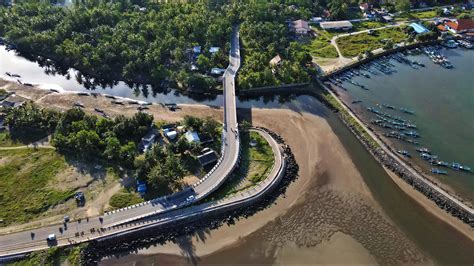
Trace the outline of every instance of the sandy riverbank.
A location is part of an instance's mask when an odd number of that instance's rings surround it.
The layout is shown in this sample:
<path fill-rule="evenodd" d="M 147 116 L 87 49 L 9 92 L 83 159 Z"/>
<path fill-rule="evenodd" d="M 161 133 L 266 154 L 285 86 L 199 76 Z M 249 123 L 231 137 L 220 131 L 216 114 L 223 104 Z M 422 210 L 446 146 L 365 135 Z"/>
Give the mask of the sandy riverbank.
<path fill-rule="evenodd" d="M 252 109 L 250 114 L 247 109 L 239 113 L 239 117 L 251 118 L 254 125 L 267 127 L 281 135 L 291 147 L 300 166 L 300 177 L 289 187 L 285 196 L 278 199 L 275 205 L 247 219 L 241 220 L 234 225 L 182 238 L 175 244 L 168 244 L 141 251 L 136 255 L 119 260 L 113 259 L 103 261 L 103 264 L 126 264 L 147 258 L 152 254 L 167 254 L 185 256 L 184 264 L 197 257 L 202 262 L 215 262 L 228 256 L 227 251 L 231 249 L 256 248 L 257 243 L 265 244 L 266 249 L 259 246 L 260 250 L 273 251 L 268 254 L 257 254 L 262 260 L 270 258 L 270 262 L 299 263 L 315 261 L 314 254 L 321 254 L 321 263 L 342 263 L 347 260 L 353 263 L 424 263 L 431 262 L 404 233 L 394 225 L 376 202 L 348 153 L 325 119 L 319 116 L 282 109 Z M 110 99 L 100 95 L 94 96 L 81 96 L 71 93 L 60 94 L 0 81 L 0 87 L 36 102 L 40 105 L 61 110 L 69 109 L 75 101 L 79 101 L 84 105 L 87 112 L 94 113 L 94 108 L 99 107 L 111 116 L 120 114 L 131 115 L 136 112 L 136 105 L 127 104 L 120 106 L 112 104 Z M 153 105 L 148 112 L 154 115 L 155 119 L 177 121 L 187 114 L 199 116 L 210 116 L 222 120 L 222 109 L 198 105 L 180 105 L 181 109 L 173 112 L 160 105 Z M 445 213 L 436 206 L 424 205 L 431 212 Z M 352 255 L 342 256 L 338 255 L 340 250 L 348 250 Z M 409 194 L 417 194 L 415 190 L 408 188 L 403 190 Z M 448 215 L 437 216 L 447 221 L 454 218 Z M 421 203 L 423 198 L 412 197 Z M 289 255 L 300 251 L 299 256 Z M 182 258 L 174 257 L 177 261 Z"/>
<path fill-rule="evenodd" d="M 300 166 L 300 176 L 295 183 L 290 185 L 284 197 L 280 197 L 273 206 L 262 211 L 247 219 L 241 220 L 234 225 L 181 238 L 177 243 L 172 243 L 140 251 L 136 254 L 120 259 L 114 258 L 102 261 L 103 265 L 130 265 L 135 262 L 146 264 L 171 259 L 178 263 L 186 263 L 198 261 L 204 264 L 221 263 L 230 256 L 234 256 L 232 263 L 256 263 L 260 264 L 273 263 L 305 263 L 309 261 L 325 263 L 341 263 L 345 262 L 369 264 L 389 262 L 396 263 L 426 263 L 431 262 L 387 217 L 374 199 L 351 159 L 325 119 L 308 113 L 299 113 L 284 109 L 252 109 L 251 114 L 245 113 L 238 116 L 250 115 L 254 125 L 266 127 L 280 134 L 291 147 Z M 249 254 L 252 259 L 235 257 L 236 250 L 243 254 Z M 185 258 L 160 255 L 154 254 L 180 255 Z M 347 251 L 344 256 L 338 255 L 342 249 Z M 320 254 L 317 259 L 314 254 Z"/>

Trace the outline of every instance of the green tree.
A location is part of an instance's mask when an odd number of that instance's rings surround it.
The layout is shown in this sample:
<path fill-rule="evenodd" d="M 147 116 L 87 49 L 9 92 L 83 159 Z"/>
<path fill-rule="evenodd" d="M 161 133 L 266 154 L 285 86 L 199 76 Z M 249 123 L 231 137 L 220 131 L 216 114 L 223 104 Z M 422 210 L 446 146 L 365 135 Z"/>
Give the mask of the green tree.
<path fill-rule="evenodd" d="M 205 71 L 203 72 L 209 71 L 209 70 L 211 66 L 210 59 L 206 56 L 203 54 L 201 54 L 197 57 L 196 62 L 201 71 Z"/>
<path fill-rule="evenodd" d="M 411 8 L 411 4 L 410 0 L 396 0 L 396 2 L 395 7 L 397 11 L 402 12 L 409 12 Z"/>
<path fill-rule="evenodd" d="M 105 158 L 106 158 L 113 161 L 118 161 L 118 160 L 121 156 L 121 145 L 119 140 L 114 136 L 110 136 L 105 139 L 105 141 L 106 147 L 103 154 Z"/>

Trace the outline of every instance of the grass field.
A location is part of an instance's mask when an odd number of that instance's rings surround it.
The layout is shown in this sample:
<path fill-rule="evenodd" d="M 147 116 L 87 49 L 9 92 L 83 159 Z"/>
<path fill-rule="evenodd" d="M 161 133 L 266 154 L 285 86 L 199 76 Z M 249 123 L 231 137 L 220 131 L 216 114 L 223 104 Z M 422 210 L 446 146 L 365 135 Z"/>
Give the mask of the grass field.
<path fill-rule="evenodd" d="M 356 32 L 359 31 L 370 29 L 379 28 L 385 26 L 386 26 L 386 24 L 381 22 L 375 21 L 362 21 L 360 22 L 353 22 L 353 27 L 352 31 Z"/>
<path fill-rule="evenodd" d="M 138 193 L 137 193 L 133 191 L 129 191 L 125 189 L 122 189 L 122 190 L 112 196 L 109 203 L 110 205 L 113 209 L 117 209 L 133 205 L 139 203 L 143 202 L 143 200 Z"/>
<path fill-rule="evenodd" d="M 254 132 L 242 132 L 241 135 L 242 151 L 241 149 L 242 155 L 240 165 L 221 187 L 207 198 L 206 201 L 221 199 L 254 186 L 266 178 L 274 163 L 274 157 L 272 149 L 265 139 L 258 133 Z M 256 141 L 257 143 L 256 147 L 251 147 L 249 143 L 251 139 Z"/>
<path fill-rule="evenodd" d="M 404 13 L 399 16 L 398 15 L 398 19 L 411 19 L 409 20 L 416 19 L 422 19 L 433 18 L 438 16 L 436 10 L 428 10 L 424 11 L 416 11 L 414 12 Z"/>
<path fill-rule="evenodd" d="M 374 34 L 363 33 L 352 35 L 344 36 L 337 39 L 337 43 L 340 50 L 342 54 L 346 57 L 354 57 L 368 50 L 372 51 L 379 48 L 383 47 L 384 43 L 383 40 L 387 40 L 389 39 L 393 41 L 393 43 L 398 43 L 403 41 L 407 39 L 408 35 L 404 32 L 402 27 L 394 27 L 376 30 Z"/>
<path fill-rule="evenodd" d="M 36 218 L 51 207 L 64 201 L 73 195 L 73 191 L 58 191 L 48 186 L 48 184 L 56 175 L 68 166 L 64 158 L 53 150 L 40 149 L 36 151 L 32 149 L 20 149 L 18 150 L 0 150 L 0 218 L 4 221 L 1 225 L 5 226 L 14 223 L 24 223 Z"/>
<path fill-rule="evenodd" d="M 330 41 L 333 36 L 332 34 L 326 31 L 322 30 L 317 30 L 317 37 L 309 42 L 309 43 L 305 45 L 305 47 L 311 55 L 315 57 L 326 58 L 337 58 L 338 54 L 336 48 L 330 44 Z"/>

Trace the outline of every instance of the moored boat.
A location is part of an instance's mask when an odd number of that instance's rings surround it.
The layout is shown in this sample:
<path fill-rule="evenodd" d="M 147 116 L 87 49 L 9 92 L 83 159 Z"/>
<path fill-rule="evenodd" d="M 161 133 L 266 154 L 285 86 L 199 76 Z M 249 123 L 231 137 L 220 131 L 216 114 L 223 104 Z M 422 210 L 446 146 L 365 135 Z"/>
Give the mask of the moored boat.
<path fill-rule="evenodd" d="M 437 174 L 446 175 L 447 173 L 447 171 L 445 170 L 441 170 L 437 168 L 432 168 L 431 171 L 432 173 Z"/>

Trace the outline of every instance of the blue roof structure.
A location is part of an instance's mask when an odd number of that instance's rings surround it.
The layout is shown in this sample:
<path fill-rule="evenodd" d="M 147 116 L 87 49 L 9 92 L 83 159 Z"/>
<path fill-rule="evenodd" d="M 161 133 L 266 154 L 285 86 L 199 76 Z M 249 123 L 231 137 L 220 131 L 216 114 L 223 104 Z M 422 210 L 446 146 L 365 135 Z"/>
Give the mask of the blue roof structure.
<path fill-rule="evenodd" d="M 147 186 L 145 181 L 137 181 L 137 191 L 141 194 L 146 193 L 147 189 Z"/>
<path fill-rule="evenodd" d="M 417 34 L 429 32 L 429 30 L 427 28 L 420 24 L 416 23 L 411 23 L 410 26 L 414 29 Z"/>

